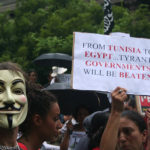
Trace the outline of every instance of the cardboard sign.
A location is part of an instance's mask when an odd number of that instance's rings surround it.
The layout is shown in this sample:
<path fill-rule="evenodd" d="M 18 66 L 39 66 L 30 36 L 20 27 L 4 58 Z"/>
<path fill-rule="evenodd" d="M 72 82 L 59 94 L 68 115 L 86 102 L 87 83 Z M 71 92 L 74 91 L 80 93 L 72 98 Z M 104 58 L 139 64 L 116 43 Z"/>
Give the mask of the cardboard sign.
<path fill-rule="evenodd" d="M 136 96 L 136 100 L 138 112 L 139 112 L 143 115 L 144 115 L 146 110 L 148 109 L 146 108 L 150 108 L 150 96 Z"/>
<path fill-rule="evenodd" d="M 105 91 L 110 92 L 114 90 L 118 86 L 126 88 L 128 94 L 141 95 L 150 95 L 150 87 L 149 89 L 150 81 L 150 40 L 141 38 L 125 37 L 105 35 L 86 33 L 75 32 L 74 35 L 73 56 L 72 75 L 72 88 L 80 90 L 86 90 Z"/>

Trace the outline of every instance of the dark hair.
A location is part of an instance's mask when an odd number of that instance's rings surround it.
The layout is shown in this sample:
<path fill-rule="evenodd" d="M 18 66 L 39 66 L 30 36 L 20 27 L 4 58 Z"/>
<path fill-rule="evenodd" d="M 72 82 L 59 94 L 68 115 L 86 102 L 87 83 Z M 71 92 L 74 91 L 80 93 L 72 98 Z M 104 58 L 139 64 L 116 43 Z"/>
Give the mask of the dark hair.
<path fill-rule="evenodd" d="M 146 123 L 143 117 L 138 113 L 134 111 L 127 110 L 123 112 L 121 116 L 122 117 L 124 117 L 132 121 L 136 124 L 139 129 L 140 132 L 142 133 L 146 128 Z"/>
<path fill-rule="evenodd" d="M 37 72 L 33 69 L 31 69 L 27 72 L 29 77 L 32 72 L 33 72 L 37 74 Z"/>
<path fill-rule="evenodd" d="M 109 116 L 109 113 L 107 112 L 103 112 L 101 113 L 95 114 L 93 118 L 92 119 L 91 126 L 92 124 L 91 132 L 94 133 L 101 127 L 105 127 Z"/>
<path fill-rule="evenodd" d="M 128 105 L 132 107 L 132 108 L 136 108 L 136 103 L 135 99 L 130 99 L 128 103 Z"/>
<path fill-rule="evenodd" d="M 52 106 L 52 104 L 57 102 L 57 101 L 54 95 L 47 91 L 45 91 L 41 90 L 41 86 L 37 84 L 33 83 L 28 83 L 27 93 L 28 103 L 28 113 L 26 118 L 24 122 L 20 125 L 19 130 L 25 135 L 26 135 L 30 132 L 32 125 L 33 122 L 32 119 L 35 114 L 38 114 L 44 119 L 47 115 Z"/>
<path fill-rule="evenodd" d="M 108 120 L 109 114 L 108 112 L 101 112 L 103 113 L 98 113 L 93 116 L 91 123 L 91 129 L 89 134 L 88 135 L 89 139 L 90 138 L 88 147 L 89 149 L 90 150 L 94 148 L 99 146 L 99 143 L 100 141 L 105 128 Z"/>
<path fill-rule="evenodd" d="M 91 108 L 86 105 L 80 104 L 82 105 L 78 105 L 73 112 L 73 114 L 72 114 L 76 121 L 77 119 L 79 110 L 82 109 L 86 109 L 89 113 L 90 115 L 92 112 Z"/>
<path fill-rule="evenodd" d="M 27 80 L 27 75 L 26 74 L 21 68 L 18 64 L 11 62 L 4 62 L 0 63 L 0 70 L 10 70 L 17 73 L 20 72 L 21 72 L 26 80 Z"/>

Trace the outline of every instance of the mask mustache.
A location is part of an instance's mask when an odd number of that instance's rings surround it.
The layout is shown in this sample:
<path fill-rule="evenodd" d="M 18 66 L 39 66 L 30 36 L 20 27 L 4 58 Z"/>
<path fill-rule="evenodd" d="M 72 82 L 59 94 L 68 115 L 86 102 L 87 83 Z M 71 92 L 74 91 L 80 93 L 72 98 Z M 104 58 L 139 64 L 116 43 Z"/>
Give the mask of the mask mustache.
<path fill-rule="evenodd" d="M 15 104 L 5 104 L 5 106 L 1 108 L 0 107 L 0 111 L 4 110 L 7 111 L 5 110 L 16 111 L 20 111 L 21 110 L 21 106 L 20 108 L 17 108 L 13 105 Z"/>

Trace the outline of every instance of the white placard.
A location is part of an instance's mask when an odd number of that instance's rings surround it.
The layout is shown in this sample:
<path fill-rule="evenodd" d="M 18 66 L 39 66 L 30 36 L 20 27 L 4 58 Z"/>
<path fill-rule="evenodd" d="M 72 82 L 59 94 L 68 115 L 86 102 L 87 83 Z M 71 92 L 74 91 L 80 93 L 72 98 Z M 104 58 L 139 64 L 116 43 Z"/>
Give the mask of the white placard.
<path fill-rule="evenodd" d="M 130 37 L 130 34 L 126 33 L 118 32 L 111 32 L 110 35 L 113 36 L 117 36 L 126 37 Z"/>
<path fill-rule="evenodd" d="M 73 56 L 72 77 L 72 87 L 75 89 L 84 90 L 88 90 L 105 91 L 110 92 L 118 86 L 123 87 L 127 89 L 128 94 L 143 95 L 150 95 L 150 39 L 139 38 L 127 37 L 113 36 L 96 34 L 75 32 L 74 35 Z"/>

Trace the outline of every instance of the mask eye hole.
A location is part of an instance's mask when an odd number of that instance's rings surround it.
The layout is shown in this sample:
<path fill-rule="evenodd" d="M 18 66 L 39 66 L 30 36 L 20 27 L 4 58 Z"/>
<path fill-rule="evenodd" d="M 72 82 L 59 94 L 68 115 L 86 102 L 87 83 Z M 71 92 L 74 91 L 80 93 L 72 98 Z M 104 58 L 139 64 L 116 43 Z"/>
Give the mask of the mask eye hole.
<path fill-rule="evenodd" d="M 17 95 L 21 95 L 25 93 L 23 91 L 22 89 L 14 89 L 13 92 L 14 93 Z"/>
<path fill-rule="evenodd" d="M 1 88 L 0 89 L 0 94 L 3 93 L 4 90 Z"/>

